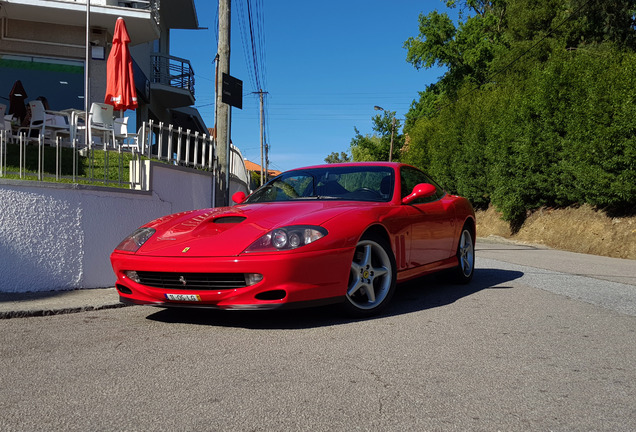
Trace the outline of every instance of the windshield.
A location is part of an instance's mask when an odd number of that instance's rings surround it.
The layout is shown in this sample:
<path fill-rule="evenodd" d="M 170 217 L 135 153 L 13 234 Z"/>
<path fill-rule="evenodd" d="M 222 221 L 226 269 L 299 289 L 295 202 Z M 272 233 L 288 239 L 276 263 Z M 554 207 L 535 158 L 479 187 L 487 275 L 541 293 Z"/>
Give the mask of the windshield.
<path fill-rule="evenodd" d="M 382 202 L 389 202 L 393 196 L 394 178 L 393 169 L 389 167 L 365 166 L 335 166 L 311 169 L 290 171 L 282 174 L 261 187 L 248 197 L 246 203 L 310 200 L 344 200 Z"/>

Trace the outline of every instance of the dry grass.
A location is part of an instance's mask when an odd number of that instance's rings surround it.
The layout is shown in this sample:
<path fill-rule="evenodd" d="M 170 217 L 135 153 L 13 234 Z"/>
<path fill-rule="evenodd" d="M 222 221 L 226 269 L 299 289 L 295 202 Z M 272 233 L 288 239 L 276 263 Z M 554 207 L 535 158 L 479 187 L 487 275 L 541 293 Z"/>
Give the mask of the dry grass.
<path fill-rule="evenodd" d="M 526 220 L 517 234 L 512 234 L 509 225 L 500 218 L 500 214 L 492 207 L 485 211 L 476 211 L 478 237 L 497 236 L 521 242 L 545 245 L 552 248 L 590 254 L 630 259 L 636 259 L 636 216 L 620 218 L 608 217 L 604 212 L 595 210 L 589 206 L 585 205 L 577 208 L 553 209 L 545 208 L 534 212 Z"/>

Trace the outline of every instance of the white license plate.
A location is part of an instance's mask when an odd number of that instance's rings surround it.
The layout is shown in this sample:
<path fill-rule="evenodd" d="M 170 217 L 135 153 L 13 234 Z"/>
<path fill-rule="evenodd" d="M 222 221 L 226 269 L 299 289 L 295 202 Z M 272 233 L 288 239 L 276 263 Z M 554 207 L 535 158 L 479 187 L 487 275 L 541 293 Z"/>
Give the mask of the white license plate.
<path fill-rule="evenodd" d="M 173 301 L 183 301 L 194 302 L 201 301 L 201 299 L 199 295 L 182 294 L 165 294 L 166 299 Z"/>

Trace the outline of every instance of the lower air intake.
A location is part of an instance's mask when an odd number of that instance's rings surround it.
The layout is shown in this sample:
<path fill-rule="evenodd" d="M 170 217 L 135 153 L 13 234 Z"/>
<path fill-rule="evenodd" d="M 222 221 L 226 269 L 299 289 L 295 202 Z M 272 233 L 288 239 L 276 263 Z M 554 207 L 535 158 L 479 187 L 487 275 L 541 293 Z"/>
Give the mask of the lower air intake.
<path fill-rule="evenodd" d="M 283 299 L 286 295 L 286 291 L 282 290 L 272 290 L 268 291 L 262 292 L 256 295 L 255 298 L 259 300 L 279 300 Z"/>

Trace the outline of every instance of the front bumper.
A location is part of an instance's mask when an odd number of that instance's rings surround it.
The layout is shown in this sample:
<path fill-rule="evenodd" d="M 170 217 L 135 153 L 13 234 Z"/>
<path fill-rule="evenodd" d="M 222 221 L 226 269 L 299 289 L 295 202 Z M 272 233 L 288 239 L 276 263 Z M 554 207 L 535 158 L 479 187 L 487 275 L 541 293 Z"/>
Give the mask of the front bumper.
<path fill-rule="evenodd" d="M 274 309 L 286 307 L 314 306 L 343 300 L 346 293 L 354 248 L 343 248 L 334 250 L 306 252 L 291 251 L 286 253 L 246 254 L 236 257 L 191 258 L 157 257 L 114 252 L 111 256 L 111 262 L 117 278 L 116 286 L 122 302 L 130 304 L 138 304 L 159 306 L 198 307 L 224 309 Z M 191 273 L 258 273 L 263 275 L 263 280 L 253 285 L 239 288 L 223 289 L 167 289 L 143 285 L 128 278 L 124 273 L 129 270 L 154 272 Z M 191 301 L 176 301 L 167 299 L 167 294 L 183 294 L 195 296 L 197 300 Z"/>

